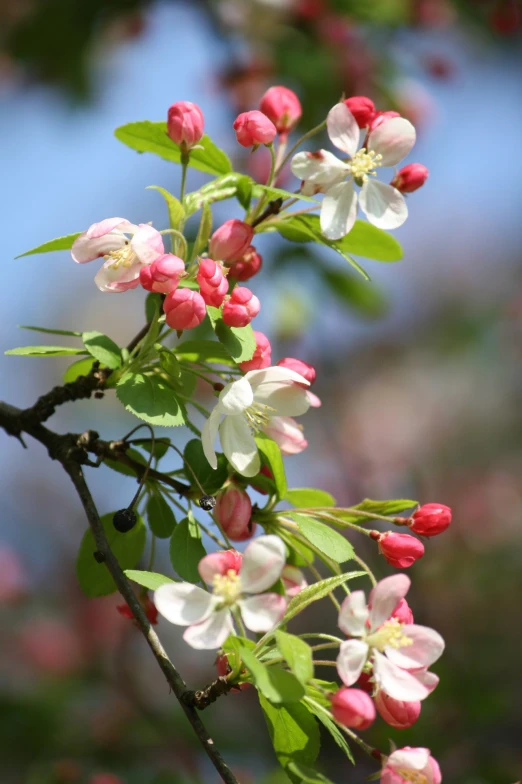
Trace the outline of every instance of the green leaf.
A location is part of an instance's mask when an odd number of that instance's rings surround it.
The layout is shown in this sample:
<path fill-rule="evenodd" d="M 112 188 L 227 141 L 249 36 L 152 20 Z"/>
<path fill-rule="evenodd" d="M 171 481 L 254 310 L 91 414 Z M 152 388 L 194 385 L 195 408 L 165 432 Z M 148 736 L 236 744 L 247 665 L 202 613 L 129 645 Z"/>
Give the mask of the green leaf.
<path fill-rule="evenodd" d="M 288 703 L 299 702 L 305 694 L 304 688 L 294 675 L 278 666 L 274 665 L 267 667 L 257 659 L 251 651 L 245 648 L 241 648 L 241 658 L 250 671 L 258 691 L 272 703 Z"/>
<path fill-rule="evenodd" d="M 247 188 L 251 188 L 253 181 L 246 175 L 242 175 L 236 172 L 232 172 L 219 177 L 204 185 L 197 191 L 187 194 L 184 201 L 186 211 L 188 215 L 202 208 L 205 204 L 209 204 L 236 196 L 240 197 L 244 197 Z"/>
<path fill-rule="evenodd" d="M 115 592 L 117 588 L 105 564 L 97 562 L 94 557 L 97 547 L 91 530 L 87 529 L 82 539 L 76 562 L 76 572 L 79 583 L 84 593 L 91 598 L 107 595 Z M 110 547 L 120 566 L 124 570 L 133 568 L 138 562 L 144 550 L 146 538 L 146 529 L 142 518 L 138 516 L 137 522 L 131 530 L 125 533 L 120 533 L 114 528 L 113 521 L 114 512 L 102 516 L 101 521 Z"/>
<path fill-rule="evenodd" d="M 157 318 L 157 314 L 161 312 L 162 308 L 163 298 L 161 294 L 153 292 L 149 292 L 146 297 L 145 302 L 145 314 L 147 322 L 151 322 L 154 318 Z"/>
<path fill-rule="evenodd" d="M 84 355 L 88 353 L 82 349 L 59 346 L 26 346 L 5 351 L 5 355 L 24 356 L 37 356 L 41 357 L 46 356 L 61 356 Z"/>
<path fill-rule="evenodd" d="M 360 571 L 356 572 L 351 572 L 327 578 L 305 588 L 298 594 L 291 599 L 284 616 L 279 625 L 285 624 L 311 604 L 325 597 L 336 588 L 345 582 L 360 576 L 365 576 L 367 572 Z"/>
<path fill-rule="evenodd" d="M 75 337 L 81 337 L 82 333 L 78 332 L 58 329 L 54 329 L 43 327 L 35 326 L 19 325 L 18 328 L 23 329 L 44 333 L 62 335 L 70 336 Z"/>
<path fill-rule="evenodd" d="M 317 199 L 305 195 L 301 193 L 294 193 L 276 187 L 268 186 L 256 183 L 253 188 L 252 195 L 257 198 L 263 195 L 267 196 L 269 201 L 273 201 L 279 199 L 287 200 L 288 199 L 297 199 L 305 201 L 319 203 Z"/>
<path fill-rule="evenodd" d="M 135 445 L 139 448 L 146 450 L 150 454 L 153 450 L 155 459 L 160 460 L 168 451 L 170 443 L 170 439 L 166 438 L 154 439 L 154 447 L 151 439 L 140 439 L 139 442 L 135 442 Z"/>
<path fill-rule="evenodd" d="M 184 451 L 185 474 L 189 482 L 200 492 L 202 487 L 204 493 L 210 495 L 216 494 L 222 487 L 228 476 L 227 461 L 223 454 L 219 453 L 217 457 L 218 462 L 217 469 L 212 468 L 204 454 L 202 445 L 200 439 L 193 439 L 186 444 Z"/>
<path fill-rule="evenodd" d="M 148 571 L 134 570 L 128 569 L 124 571 L 127 578 L 150 590 L 154 591 L 164 584 L 176 582 L 175 580 L 158 573 Z"/>
<path fill-rule="evenodd" d="M 255 439 L 259 449 L 261 451 L 273 474 L 276 487 L 276 491 L 279 499 L 285 498 L 287 491 L 287 485 L 283 460 L 280 448 L 273 440 L 263 433 L 259 433 Z"/>
<path fill-rule="evenodd" d="M 385 314 L 387 309 L 387 301 L 381 291 L 376 285 L 351 274 L 338 270 L 330 270 L 323 267 L 321 271 L 322 278 L 332 293 L 343 302 L 347 304 L 361 316 L 371 318 L 377 318 Z"/>
<path fill-rule="evenodd" d="M 159 309 L 154 313 L 149 325 L 148 331 L 141 341 L 138 354 L 139 363 L 145 363 L 155 356 L 155 351 L 154 347 L 158 338 L 162 326 L 158 323 Z"/>
<path fill-rule="evenodd" d="M 342 732 L 331 718 L 324 712 L 307 702 L 307 707 L 317 718 L 323 725 L 331 735 L 336 744 L 341 748 L 351 762 L 355 764 L 353 756 L 345 737 Z"/>
<path fill-rule="evenodd" d="M 245 327 L 237 328 L 230 327 L 225 324 L 222 319 L 221 312 L 216 308 L 208 305 L 207 310 L 213 328 L 218 339 L 223 345 L 230 356 L 237 363 L 251 359 L 256 347 L 256 343 L 252 328 L 250 324 Z"/>
<path fill-rule="evenodd" d="M 170 506 L 161 494 L 157 493 L 151 495 L 147 503 L 146 510 L 147 519 L 152 533 L 159 538 L 167 538 L 171 536 L 176 526 L 176 519 Z"/>
<path fill-rule="evenodd" d="M 142 373 L 127 373 L 120 380 L 116 388 L 117 397 L 128 410 L 141 419 L 153 425 L 160 426 L 177 426 L 185 423 L 185 415 L 183 409 L 171 387 L 167 385 L 165 381 L 156 375 L 146 375 Z"/>
<path fill-rule="evenodd" d="M 121 351 L 117 344 L 107 336 L 97 331 L 91 331 L 82 333 L 82 339 L 86 348 L 91 355 L 103 365 L 112 369 L 120 368 L 122 362 Z"/>
<path fill-rule="evenodd" d="M 185 218 L 185 212 L 183 207 L 179 200 L 164 188 L 152 185 L 146 189 L 152 189 L 158 191 L 163 197 L 167 205 L 170 227 L 171 229 L 179 230 L 183 223 Z"/>
<path fill-rule="evenodd" d="M 197 235 L 194 244 L 191 256 L 195 258 L 204 251 L 208 243 L 212 228 L 212 212 L 210 206 L 206 203 L 205 203 L 202 210 L 200 222 Z"/>
<path fill-rule="evenodd" d="M 107 466 L 113 470 L 123 475 L 130 476 L 136 479 L 136 471 L 131 467 L 116 460 L 106 459 L 102 462 Z M 142 466 L 146 468 L 147 462 L 141 454 L 134 449 L 131 448 L 126 450 L 126 455 L 142 465 Z"/>
<path fill-rule="evenodd" d="M 16 259 L 35 254 L 64 250 L 69 250 L 72 246 L 75 240 L 80 234 L 81 232 L 71 234 L 62 236 L 42 244 L 15 257 Z"/>
<path fill-rule="evenodd" d="M 87 357 L 76 361 L 67 368 L 63 376 L 64 383 L 71 383 L 81 376 L 87 376 L 92 369 L 95 360 L 91 357 Z"/>
<path fill-rule="evenodd" d="M 314 674 L 312 651 L 309 645 L 302 639 L 294 635 L 278 630 L 275 635 L 278 648 L 290 667 L 292 671 L 297 678 L 303 685 L 313 678 Z"/>
<path fill-rule="evenodd" d="M 259 698 L 275 753 L 282 767 L 285 768 L 292 762 L 308 765 L 313 765 L 319 753 L 320 745 L 320 737 L 319 728 L 314 717 L 302 703 L 289 704 L 281 706 L 276 706 L 271 703 L 260 693 Z"/>
<path fill-rule="evenodd" d="M 335 506 L 335 500 L 331 494 L 323 490 L 312 488 L 297 488 L 288 490 L 284 498 L 295 506 L 305 508 L 320 507 Z"/>
<path fill-rule="evenodd" d="M 208 363 L 232 366 L 234 363 L 224 346 L 216 341 L 200 340 L 188 340 L 175 347 L 176 356 L 188 362 L 199 363 Z"/>
<path fill-rule="evenodd" d="M 175 380 L 179 381 L 181 376 L 181 366 L 174 352 L 163 346 L 157 350 L 159 350 L 159 354 L 160 364 L 163 370 L 171 377 Z"/>
<path fill-rule="evenodd" d="M 315 553 L 306 545 L 300 540 L 288 532 L 285 532 L 285 535 L 284 539 L 289 548 L 290 552 L 288 558 L 288 563 L 299 567 L 306 566 L 313 563 L 315 559 Z"/>
<path fill-rule="evenodd" d="M 353 507 L 356 510 L 369 512 L 374 515 L 393 516 L 417 506 L 419 502 L 409 499 L 397 499 L 381 501 L 376 501 L 369 499 L 365 499 L 359 504 Z M 332 510 L 332 514 L 342 520 L 360 523 L 373 519 L 369 517 L 366 518 L 360 515 L 352 515 L 348 512 L 340 510 Z"/>
<path fill-rule="evenodd" d="M 175 528 L 170 541 L 170 559 L 173 567 L 177 573 L 182 579 L 195 584 L 201 580 L 198 570 L 199 561 L 207 554 L 202 543 L 199 528 L 195 522 L 191 521 L 187 518 L 183 518 Z"/>
<path fill-rule="evenodd" d="M 330 779 L 327 778 L 317 771 L 307 766 L 300 765 L 293 761 L 289 763 L 287 771 L 297 777 L 297 781 L 302 782 L 305 784 L 333 784 Z"/>
<path fill-rule="evenodd" d="M 341 564 L 353 558 L 354 552 L 353 547 L 350 542 L 339 533 L 323 523 L 305 515 L 290 512 L 289 514 L 298 525 L 301 532 L 310 543 L 316 547 L 323 553 L 337 563 Z"/>
<path fill-rule="evenodd" d="M 388 232 L 374 226 L 366 221 L 356 220 L 353 228 L 347 235 L 334 243 L 346 252 L 384 262 L 395 262 L 403 259 L 403 251 L 399 242 Z"/>
<path fill-rule="evenodd" d="M 156 154 L 165 160 L 181 163 L 181 149 L 167 136 L 167 126 L 165 122 L 138 121 L 126 124 L 116 129 L 115 134 L 116 138 L 139 153 L 148 152 Z M 227 155 L 214 144 L 208 136 L 204 135 L 196 148 L 191 150 L 189 160 L 189 166 L 208 173 L 216 175 L 225 174 L 232 171 L 232 165 Z"/>

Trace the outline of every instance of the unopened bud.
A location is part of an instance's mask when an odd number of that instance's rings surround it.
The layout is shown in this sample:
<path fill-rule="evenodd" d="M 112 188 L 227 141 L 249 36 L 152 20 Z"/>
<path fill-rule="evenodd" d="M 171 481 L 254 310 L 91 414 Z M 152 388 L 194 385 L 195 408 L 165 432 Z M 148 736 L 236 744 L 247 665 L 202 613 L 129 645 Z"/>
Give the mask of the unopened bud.
<path fill-rule="evenodd" d="M 237 287 L 232 290 L 230 297 L 227 298 L 223 307 L 223 311 L 222 315 L 224 323 L 231 327 L 243 327 L 248 325 L 255 316 L 259 313 L 261 306 L 258 298 L 246 287 Z"/>
<path fill-rule="evenodd" d="M 421 712 L 421 702 L 418 701 L 410 702 L 394 699 L 381 690 L 374 696 L 375 706 L 379 714 L 387 724 L 398 730 L 407 729 L 415 724 L 419 717 Z"/>
<path fill-rule="evenodd" d="M 143 288 L 149 291 L 167 294 L 176 289 L 182 276 L 185 274 L 185 266 L 183 260 L 172 254 L 164 254 L 156 259 L 153 263 L 142 267 L 140 271 L 140 282 Z"/>
<path fill-rule="evenodd" d="M 379 550 L 389 564 L 397 568 L 408 568 L 424 555 L 424 546 L 421 541 L 410 535 L 397 533 L 389 531 L 382 533 L 375 531 L 371 533 L 371 537 L 378 540 Z"/>
<path fill-rule="evenodd" d="M 254 330 L 253 332 L 256 343 L 256 348 L 251 359 L 240 363 L 239 366 L 244 373 L 253 370 L 269 367 L 271 363 L 271 346 L 267 337 L 261 332 Z"/>
<path fill-rule="evenodd" d="M 360 129 L 368 127 L 375 114 L 375 106 L 373 101 L 369 98 L 365 96 L 354 96 L 345 100 L 344 103 L 353 115 Z"/>
<path fill-rule="evenodd" d="M 205 258 L 201 260 L 197 276 L 197 280 L 200 287 L 200 292 L 206 304 L 216 307 L 220 307 L 228 290 L 228 282 L 224 274 L 222 265 L 209 258 Z"/>
<path fill-rule="evenodd" d="M 262 258 L 253 246 L 249 246 L 246 252 L 241 259 L 231 264 L 229 268 L 229 275 L 239 282 L 243 282 L 255 276 L 260 270 L 262 266 Z"/>
<path fill-rule="evenodd" d="M 235 219 L 226 220 L 212 235 L 209 242 L 209 253 L 212 258 L 229 262 L 234 262 L 239 260 L 248 250 L 254 234 L 252 227 L 241 220 Z"/>
<path fill-rule="evenodd" d="M 218 494 L 216 505 L 214 510 L 216 519 L 227 536 L 233 541 L 243 541 L 250 538 L 254 532 L 254 527 L 251 523 L 252 507 L 250 498 L 245 491 L 233 485 L 230 485 Z"/>
<path fill-rule="evenodd" d="M 263 144 L 267 145 L 271 144 L 277 134 L 277 130 L 274 124 L 266 115 L 257 110 L 253 110 L 239 114 L 232 126 L 236 132 L 236 136 L 238 143 L 245 147 L 257 146 Z"/>
<path fill-rule="evenodd" d="M 292 370 L 300 375 L 311 384 L 316 380 L 316 371 L 313 366 L 296 358 L 287 357 L 277 361 L 277 366 Z"/>
<path fill-rule="evenodd" d="M 342 688 L 331 696 L 331 709 L 334 719 L 344 726 L 350 728 L 362 730 L 366 729 L 371 726 L 376 716 L 375 707 L 371 698 L 366 692 L 360 689 L 352 688 Z"/>
<path fill-rule="evenodd" d="M 206 305 L 204 300 L 199 292 L 186 288 L 179 288 L 168 294 L 164 302 L 163 307 L 166 317 L 166 322 L 170 328 L 177 330 L 191 329 L 196 327 L 204 320 L 206 313 Z"/>
<path fill-rule="evenodd" d="M 261 99 L 260 104 L 260 110 L 266 115 L 276 128 L 278 133 L 284 138 L 292 130 L 299 120 L 302 114 L 302 108 L 298 97 L 293 91 L 283 86 L 273 86 L 267 90 Z"/>
<path fill-rule="evenodd" d="M 424 185 L 429 175 L 429 170 L 424 165 L 417 163 L 412 163 L 401 168 L 390 184 L 402 193 L 411 193 L 417 190 Z"/>
<path fill-rule="evenodd" d="M 444 532 L 450 525 L 452 518 L 452 513 L 450 508 L 446 505 L 434 503 L 430 503 L 422 506 L 414 512 L 408 524 L 410 529 L 415 533 L 424 536 L 434 536 Z"/>
<path fill-rule="evenodd" d="M 202 111 L 196 104 L 186 101 L 180 101 L 173 104 L 168 110 L 167 131 L 169 137 L 184 151 L 188 151 L 202 139 L 204 127 L 204 117 Z"/>

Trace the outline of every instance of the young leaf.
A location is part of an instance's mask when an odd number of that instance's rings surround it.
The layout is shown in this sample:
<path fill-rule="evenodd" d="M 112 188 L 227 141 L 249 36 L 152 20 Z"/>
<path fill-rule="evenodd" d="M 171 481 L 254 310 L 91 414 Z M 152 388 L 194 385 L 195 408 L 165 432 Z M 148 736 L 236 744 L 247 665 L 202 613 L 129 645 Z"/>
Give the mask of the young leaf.
<path fill-rule="evenodd" d="M 301 765 L 293 761 L 289 763 L 287 770 L 289 774 L 293 774 L 299 782 L 303 782 L 303 784 L 333 784 L 333 782 L 317 771 L 309 767 Z"/>
<path fill-rule="evenodd" d="M 105 458 L 103 462 L 107 466 L 118 473 L 136 478 L 136 472 L 132 467 L 118 461 Z M 146 467 L 147 463 L 142 454 L 131 448 L 126 450 L 126 455 L 142 465 L 144 467 Z"/>
<path fill-rule="evenodd" d="M 76 361 L 67 368 L 63 376 L 64 383 L 71 383 L 81 376 L 87 376 L 92 369 L 95 360 L 91 357 L 87 357 Z"/>
<path fill-rule="evenodd" d="M 82 333 L 82 339 L 86 348 L 91 355 L 103 365 L 112 369 L 118 368 L 122 365 L 121 349 L 108 336 L 96 331 L 91 331 Z"/>
<path fill-rule="evenodd" d="M 181 376 L 181 366 L 174 352 L 163 346 L 157 346 L 159 353 L 159 358 L 162 369 L 174 380 L 179 381 Z"/>
<path fill-rule="evenodd" d="M 117 397 L 128 410 L 141 419 L 153 425 L 160 426 L 177 426 L 185 423 L 185 416 L 184 411 L 173 390 L 158 375 L 146 375 L 142 373 L 127 373 L 120 380 L 116 388 Z"/>
<path fill-rule="evenodd" d="M 49 356 L 62 356 L 85 355 L 88 353 L 82 349 L 59 346 L 26 346 L 5 351 L 5 355 L 24 356 L 36 356 L 40 357 Z"/>
<path fill-rule="evenodd" d="M 197 235 L 194 244 L 191 256 L 195 258 L 206 249 L 212 229 L 212 212 L 210 207 L 206 202 L 202 209 L 201 217 Z"/>
<path fill-rule="evenodd" d="M 262 452 L 273 474 L 278 498 L 281 499 L 285 497 L 287 493 L 287 486 L 283 460 L 279 446 L 271 439 L 263 433 L 259 433 L 256 437 L 256 442 L 260 451 Z"/>
<path fill-rule="evenodd" d="M 199 363 L 203 362 L 207 363 L 231 366 L 235 364 L 223 345 L 215 341 L 203 340 L 190 340 L 182 343 L 175 348 L 176 355 L 181 359 L 190 362 Z"/>
<path fill-rule="evenodd" d="M 147 519 L 152 533 L 159 538 L 167 538 L 171 536 L 176 526 L 176 520 L 173 512 L 170 506 L 163 496 L 158 493 L 154 493 L 149 499 L 147 503 L 146 510 Z"/>
<path fill-rule="evenodd" d="M 324 267 L 320 270 L 322 278 L 332 293 L 343 302 L 347 304 L 361 316 L 369 318 L 377 318 L 385 314 L 387 307 L 386 299 L 381 291 L 376 285 L 344 271 L 325 269 Z"/>
<path fill-rule="evenodd" d="M 199 561 L 206 555 L 197 524 L 191 521 L 187 518 L 183 518 L 175 528 L 170 541 L 170 559 L 173 567 L 179 576 L 184 580 L 193 583 L 198 583 L 201 579 L 198 570 Z"/>
<path fill-rule="evenodd" d="M 284 498 L 295 506 L 305 508 L 335 506 L 335 500 L 331 494 L 323 490 L 312 488 L 297 488 L 288 490 Z"/>
<path fill-rule="evenodd" d="M 209 204 L 238 195 L 239 199 L 238 191 L 241 187 L 242 194 L 245 188 L 245 179 L 249 184 L 253 181 L 246 175 L 242 175 L 235 172 L 231 172 L 216 179 L 204 185 L 197 191 L 187 194 L 184 201 L 186 211 L 188 215 L 202 208 L 204 204 Z"/>
<path fill-rule="evenodd" d="M 183 223 L 185 218 L 185 212 L 183 207 L 179 200 L 164 188 L 152 185 L 146 189 L 153 189 L 159 192 L 165 200 L 167 206 L 169 218 L 170 228 L 178 230 Z"/>
<path fill-rule="evenodd" d="M 291 599 L 284 616 L 279 625 L 280 626 L 286 623 L 302 611 L 312 603 L 324 598 L 336 588 L 345 582 L 360 576 L 365 576 L 367 572 L 360 571 L 356 572 L 351 572 L 327 578 L 305 588 L 298 594 Z"/>
<path fill-rule="evenodd" d="M 75 240 L 80 234 L 82 232 L 78 232 L 57 238 L 42 244 L 15 257 L 16 259 L 35 254 L 57 251 L 64 250 L 69 250 L 72 246 Z"/>
<path fill-rule="evenodd" d="M 325 524 L 305 515 L 295 513 L 291 512 L 290 515 L 298 525 L 301 532 L 309 542 L 319 549 L 323 553 L 337 563 L 343 563 L 353 558 L 354 551 L 352 546 L 348 540 Z"/>
<path fill-rule="evenodd" d="M 302 639 L 294 635 L 278 630 L 275 635 L 278 648 L 290 667 L 292 671 L 297 678 L 303 685 L 313 678 L 314 672 L 314 668 L 312 658 L 312 651 L 309 645 Z"/>
<path fill-rule="evenodd" d="M 44 333 L 62 335 L 76 337 L 81 337 L 82 333 L 68 330 L 54 329 L 36 326 L 19 325 L 18 328 L 23 329 Z"/>
<path fill-rule="evenodd" d="M 145 302 L 145 311 L 146 321 L 150 323 L 153 319 L 157 318 L 157 314 L 161 312 L 163 299 L 161 294 L 153 292 L 149 292 L 146 297 Z"/>
<path fill-rule="evenodd" d="M 323 711 L 308 702 L 306 703 L 307 707 L 317 718 L 323 725 L 331 735 L 336 744 L 341 748 L 351 762 L 355 765 L 355 762 L 349 746 L 344 735 L 332 719 Z"/>
<path fill-rule="evenodd" d="M 256 347 L 256 343 L 252 328 L 250 324 L 245 327 L 237 328 L 227 326 L 223 321 L 220 311 L 212 306 L 208 306 L 207 311 L 213 328 L 218 339 L 223 345 L 231 358 L 237 363 L 251 359 Z"/>
<path fill-rule="evenodd" d="M 399 242 L 388 232 L 362 220 L 356 220 L 352 230 L 344 237 L 333 243 L 346 252 L 383 262 L 395 262 L 403 259 L 403 251 Z"/>
<path fill-rule="evenodd" d="M 244 663 L 250 671 L 258 691 L 272 703 L 288 703 L 299 702 L 305 694 L 304 688 L 294 675 L 276 665 L 266 666 L 258 660 L 250 650 L 242 648 L 240 653 Z"/>
<path fill-rule="evenodd" d="M 353 507 L 356 510 L 368 512 L 375 515 L 393 516 L 417 506 L 419 502 L 409 499 L 397 499 L 382 501 L 376 501 L 369 499 L 365 499 L 359 504 Z M 362 523 L 373 519 L 369 517 L 367 518 L 360 515 L 350 514 L 350 512 L 335 509 L 331 512 L 333 516 L 337 517 L 341 520 L 352 522 Z"/>
<path fill-rule="evenodd" d="M 175 580 L 158 573 L 148 571 L 134 570 L 128 569 L 124 571 L 127 578 L 150 590 L 155 591 L 162 585 L 168 583 L 176 582 Z"/>
<path fill-rule="evenodd" d="M 107 595 L 115 592 L 117 588 L 105 564 L 97 562 L 94 557 L 97 547 L 91 530 L 87 529 L 82 539 L 76 562 L 76 571 L 79 584 L 86 595 L 91 598 Z M 109 545 L 119 564 L 122 569 L 132 569 L 138 562 L 144 550 L 146 538 L 146 530 L 142 518 L 138 517 L 136 524 L 131 530 L 125 533 L 120 533 L 114 528 L 113 521 L 114 512 L 102 516 L 101 520 Z"/>
<path fill-rule="evenodd" d="M 140 439 L 139 442 L 135 442 L 136 447 L 143 449 L 150 453 L 153 451 L 155 459 L 160 460 L 168 451 L 170 443 L 170 439 L 166 438 L 154 439 L 154 447 L 151 439 Z"/>
<path fill-rule="evenodd" d="M 255 183 L 252 190 L 252 195 L 257 198 L 263 195 L 267 196 L 269 201 L 273 201 L 279 199 L 287 200 L 288 199 L 298 199 L 319 204 L 318 200 L 300 193 L 295 193 L 284 190 L 280 188 L 259 184 Z"/>
<path fill-rule="evenodd" d="M 218 463 L 217 470 L 212 468 L 204 454 L 202 445 L 200 439 L 193 439 L 186 444 L 184 451 L 185 473 L 188 480 L 195 489 L 200 493 L 202 488 L 204 493 L 210 495 L 216 494 L 222 487 L 228 476 L 228 471 L 226 458 L 221 453 L 217 455 Z"/>
<path fill-rule="evenodd" d="M 314 717 L 302 703 L 288 704 L 280 706 L 274 705 L 259 693 L 259 698 L 275 753 L 282 767 L 286 768 L 290 762 L 307 765 L 313 765 L 319 753 L 320 745 L 320 737 L 319 728 Z"/>

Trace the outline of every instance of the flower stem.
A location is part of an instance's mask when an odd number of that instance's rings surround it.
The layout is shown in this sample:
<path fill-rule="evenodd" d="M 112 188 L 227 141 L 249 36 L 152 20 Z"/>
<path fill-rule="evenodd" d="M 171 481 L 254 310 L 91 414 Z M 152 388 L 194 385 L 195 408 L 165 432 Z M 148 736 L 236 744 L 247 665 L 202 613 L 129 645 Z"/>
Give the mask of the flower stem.
<path fill-rule="evenodd" d="M 182 204 L 184 199 L 185 193 L 186 181 L 187 169 L 189 160 L 190 152 L 182 152 L 181 157 L 182 174 L 181 179 L 180 196 L 180 200 Z"/>
<path fill-rule="evenodd" d="M 269 149 L 271 157 L 271 166 L 269 175 L 267 181 L 266 186 L 272 186 L 274 180 L 276 165 L 276 156 L 273 143 L 269 145 Z"/>

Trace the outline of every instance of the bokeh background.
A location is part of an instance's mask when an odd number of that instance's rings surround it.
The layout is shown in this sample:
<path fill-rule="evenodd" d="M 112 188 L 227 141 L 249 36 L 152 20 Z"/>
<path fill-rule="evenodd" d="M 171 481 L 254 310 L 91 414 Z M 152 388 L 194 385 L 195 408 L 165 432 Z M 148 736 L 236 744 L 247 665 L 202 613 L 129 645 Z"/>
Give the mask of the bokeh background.
<path fill-rule="evenodd" d="M 239 150 L 230 128 L 236 113 L 254 107 L 270 83 L 295 88 L 305 106 L 303 129 L 318 121 L 341 94 L 370 94 L 382 109 L 396 108 L 417 123 L 419 139 L 412 158 L 430 167 L 429 183 L 410 199 L 410 219 L 396 234 L 405 248 L 404 260 L 395 264 L 366 263 L 373 283 L 361 285 L 341 260 L 263 235 L 257 244 L 264 258 L 264 272 L 250 283 L 265 305 L 255 324 L 272 339 L 273 357 L 298 356 L 318 367 L 316 389 L 324 404 L 305 418 L 309 450 L 286 461 L 290 484 L 323 487 L 345 505 L 371 498 L 408 497 L 449 504 L 455 512 L 451 530 L 428 545 L 425 559 L 412 568 L 412 604 L 419 622 L 438 628 L 447 640 L 447 651 L 435 668 L 442 680 L 414 727 L 400 734 L 378 721 L 364 736 L 375 745 L 429 745 L 441 764 L 445 781 L 461 784 L 512 784 L 522 776 L 521 643 L 522 504 L 521 349 L 522 327 L 520 130 L 522 126 L 521 7 L 510 0 L 374 0 L 222 0 L 218 2 L 142 2 L 138 0 L 2 0 L 0 7 L 0 153 L 2 164 L 2 350 L 39 341 L 17 324 L 103 331 L 124 344 L 143 322 L 143 291 L 116 297 L 100 294 L 93 284 L 93 268 L 74 266 L 67 252 L 12 260 L 30 247 L 112 215 L 166 226 L 164 202 L 147 184 L 177 190 L 180 171 L 164 161 L 127 150 L 111 134 L 116 126 L 137 119 L 163 119 L 174 100 L 193 100 L 204 109 L 207 133 L 255 177 L 266 177 L 266 158 Z M 116 612 L 117 598 L 83 599 L 74 574 L 74 558 L 86 522 L 64 474 L 34 442 L 26 452 L 14 439 L 0 437 L 1 477 L 0 611 L 3 631 L 0 724 L 1 783 L 9 784 L 164 784 L 217 782 L 133 624 Z M 230 695 L 206 711 L 205 719 L 242 782 L 282 783 L 252 690 Z M 0 396 L 23 407 L 61 380 L 66 360 L 5 357 L 0 360 Z M 134 422 L 109 394 L 105 398 L 61 407 L 51 424 L 61 431 L 95 427 L 107 439 L 122 436 Z M 181 643 L 179 630 L 161 621 L 158 632 L 191 687 L 200 687 L 215 677 L 213 654 L 194 654 Z M 89 471 L 88 479 L 102 513 L 125 506 L 135 489 L 132 480 L 106 469 Z M 360 782 L 376 768 L 355 751 L 361 766 L 354 770 L 326 738 L 321 764 L 324 772 L 337 782 Z M 325 605 L 305 621 L 324 631 L 335 630 L 335 614 Z M 371 547 L 360 552 L 382 576 L 391 571 Z M 324 269 L 351 276 L 343 289 L 328 284 Z M 168 556 L 160 547 L 158 570 L 169 570 Z M 189 185 L 195 189 L 206 178 L 192 171 Z M 215 224 L 231 214 L 218 205 Z"/>

